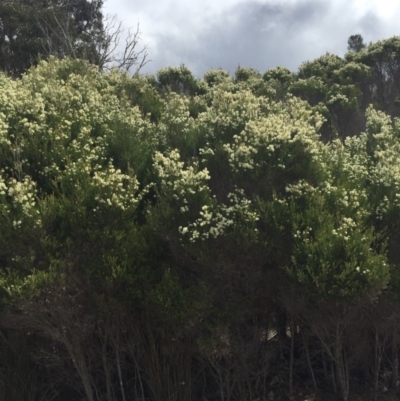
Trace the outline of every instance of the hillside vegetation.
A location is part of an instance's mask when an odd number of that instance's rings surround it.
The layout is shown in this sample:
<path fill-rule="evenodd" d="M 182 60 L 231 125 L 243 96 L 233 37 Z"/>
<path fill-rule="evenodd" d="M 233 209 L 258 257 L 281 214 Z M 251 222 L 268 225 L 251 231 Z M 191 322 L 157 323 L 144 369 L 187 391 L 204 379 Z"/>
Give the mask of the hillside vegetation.
<path fill-rule="evenodd" d="M 233 77 L 223 70 L 211 70 L 198 80 L 186 67 L 161 69 L 156 75 L 128 75 L 117 70 L 105 72 L 83 60 L 49 58 L 16 79 L 1 73 L 0 79 L 0 399 L 16 401 L 117 401 L 142 400 L 167 401 L 236 401 L 271 400 L 297 394 L 297 388 L 327 389 L 346 401 L 354 388 L 366 384 L 375 399 L 383 389 L 396 394 L 399 377 L 400 311 L 400 37 L 396 37 L 350 50 L 343 58 L 330 54 L 302 64 L 295 74 L 281 66 L 264 72 L 238 67 Z"/>

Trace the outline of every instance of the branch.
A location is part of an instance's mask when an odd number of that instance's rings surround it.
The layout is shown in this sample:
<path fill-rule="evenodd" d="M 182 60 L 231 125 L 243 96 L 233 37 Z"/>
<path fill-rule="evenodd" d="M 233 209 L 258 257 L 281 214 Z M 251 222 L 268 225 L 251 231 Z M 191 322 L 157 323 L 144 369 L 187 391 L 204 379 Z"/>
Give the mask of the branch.
<path fill-rule="evenodd" d="M 122 24 L 120 21 L 117 25 L 115 16 L 107 16 L 106 19 L 107 23 L 104 29 L 104 38 L 98 49 L 100 56 L 100 60 L 99 64 L 100 68 L 112 68 L 110 67 L 105 67 L 110 64 L 122 70 L 128 71 L 135 65 L 137 66 L 136 73 L 151 60 L 147 60 L 148 54 L 146 45 L 139 51 L 135 51 L 140 41 L 140 35 L 139 24 L 134 32 L 130 29 L 128 30 L 128 34 L 125 40 L 125 45 L 122 53 L 116 53 L 120 40 L 121 35 L 123 32 Z"/>

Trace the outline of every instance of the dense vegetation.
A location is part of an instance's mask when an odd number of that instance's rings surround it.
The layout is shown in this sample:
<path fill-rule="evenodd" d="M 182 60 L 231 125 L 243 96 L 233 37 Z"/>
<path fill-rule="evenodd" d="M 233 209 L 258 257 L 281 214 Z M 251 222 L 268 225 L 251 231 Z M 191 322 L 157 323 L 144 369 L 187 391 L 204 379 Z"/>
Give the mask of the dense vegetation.
<path fill-rule="evenodd" d="M 0 74 L 0 399 L 18 401 L 84 400 L 93 401 L 139 400 L 174 401 L 203 400 L 236 401 L 273 399 L 275 393 L 293 394 L 299 386 L 332 389 L 345 401 L 355 385 L 370 383 L 376 396 L 384 386 L 396 393 L 398 381 L 400 338 L 400 118 L 400 38 L 395 37 L 365 46 L 354 38 L 344 59 L 330 53 L 300 66 L 297 74 L 280 67 L 264 72 L 238 67 L 234 77 L 221 70 L 208 71 L 202 80 L 195 78 L 187 68 L 164 68 L 154 76 L 129 76 L 116 70 L 104 73 L 86 61 L 50 58 L 17 79 Z"/>

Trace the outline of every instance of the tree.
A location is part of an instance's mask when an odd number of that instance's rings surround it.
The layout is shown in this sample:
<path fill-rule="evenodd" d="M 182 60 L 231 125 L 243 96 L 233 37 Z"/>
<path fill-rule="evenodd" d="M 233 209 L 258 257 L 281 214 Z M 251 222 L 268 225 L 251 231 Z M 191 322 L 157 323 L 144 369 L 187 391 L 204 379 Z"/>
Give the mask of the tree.
<path fill-rule="evenodd" d="M 38 1 L 30 0 L 6 0 L 0 4 L 0 69 L 4 70 L 14 76 L 19 76 L 32 65 L 36 65 L 40 59 L 48 59 L 51 55 L 60 58 L 68 57 L 85 59 L 103 69 L 108 64 L 113 64 L 122 69 L 129 70 L 133 65 L 138 64 L 140 69 L 144 64 L 147 56 L 146 46 L 140 52 L 136 50 L 140 38 L 139 29 L 134 32 L 129 31 L 124 50 L 121 56 L 116 53 L 122 31 L 122 24 L 116 22 L 115 17 L 104 17 L 102 11 L 104 0 L 42 0 Z"/>
<path fill-rule="evenodd" d="M 399 109 L 398 105 L 400 90 L 400 37 L 395 36 L 391 38 L 370 44 L 366 50 L 355 55 L 355 59 L 358 63 L 362 63 L 368 66 L 371 72 L 370 81 L 370 96 L 375 107 L 386 112 L 392 116 L 399 117 Z"/>
<path fill-rule="evenodd" d="M 363 43 L 363 39 L 361 35 L 359 34 L 355 34 L 357 35 L 351 35 L 348 40 L 348 51 L 352 51 L 356 53 L 360 52 L 360 51 L 366 47 L 367 46 Z"/>

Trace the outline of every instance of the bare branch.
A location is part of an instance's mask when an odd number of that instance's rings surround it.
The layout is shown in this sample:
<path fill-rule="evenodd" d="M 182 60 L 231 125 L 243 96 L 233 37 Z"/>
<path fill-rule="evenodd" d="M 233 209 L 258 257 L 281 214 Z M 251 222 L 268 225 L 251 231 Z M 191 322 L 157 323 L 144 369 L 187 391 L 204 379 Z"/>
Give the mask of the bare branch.
<path fill-rule="evenodd" d="M 125 41 L 125 45 L 122 54 L 116 53 L 123 30 L 121 21 L 116 25 L 116 16 L 106 16 L 107 25 L 105 27 L 105 39 L 101 44 L 101 48 L 98 49 L 100 54 L 100 68 L 110 68 L 115 67 L 122 70 L 128 71 L 135 65 L 137 66 L 136 73 L 146 64 L 152 60 L 147 60 L 148 54 L 147 45 L 137 52 L 137 47 L 140 40 L 140 36 L 139 23 L 134 33 L 130 28 Z"/>
<path fill-rule="evenodd" d="M 148 55 L 147 50 L 147 45 L 143 47 L 144 48 L 136 53 L 136 48 L 140 40 L 140 36 L 139 23 L 135 32 L 129 29 L 124 51 L 122 58 L 116 60 L 119 61 L 118 68 L 123 69 L 126 71 L 130 70 L 131 66 L 138 65 L 136 72 L 137 72 L 150 60 L 146 60 Z"/>
<path fill-rule="evenodd" d="M 113 61 L 114 54 L 119 44 L 121 32 L 122 32 L 122 22 L 117 23 L 115 14 L 114 16 L 107 15 L 105 18 L 105 24 L 102 37 L 103 36 L 102 40 L 97 43 L 97 51 L 99 55 L 99 66 L 102 70 L 105 66 Z"/>
<path fill-rule="evenodd" d="M 70 32 L 70 19 L 65 19 L 60 21 L 54 8 L 52 11 L 52 17 L 57 26 L 57 29 L 52 26 L 47 19 L 41 18 L 37 15 L 33 17 L 37 25 L 42 32 L 45 41 L 47 45 L 47 49 L 45 49 L 47 56 L 54 55 L 60 57 L 69 56 L 76 59 L 77 57 L 74 45 Z M 62 43 L 63 48 L 59 47 Z"/>

